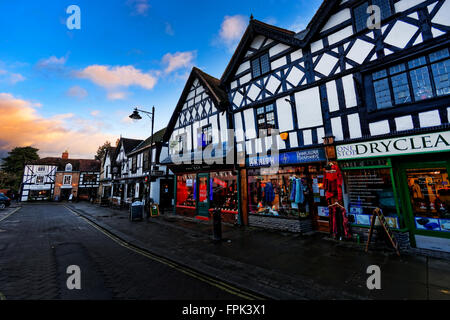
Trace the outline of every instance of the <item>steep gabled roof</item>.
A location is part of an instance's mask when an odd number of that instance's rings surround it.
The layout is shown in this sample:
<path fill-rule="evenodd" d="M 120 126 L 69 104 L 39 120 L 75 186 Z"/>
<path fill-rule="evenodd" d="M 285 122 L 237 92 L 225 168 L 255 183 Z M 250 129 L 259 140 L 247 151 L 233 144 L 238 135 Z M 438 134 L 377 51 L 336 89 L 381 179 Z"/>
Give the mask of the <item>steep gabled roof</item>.
<path fill-rule="evenodd" d="M 135 147 L 129 154 L 133 154 L 143 150 L 150 147 L 151 142 L 152 140 L 152 136 L 150 136 L 142 142 Z M 167 128 L 164 128 L 160 130 L 153 134 L 153 143 L 154 145 L 162 142 L 166 129 Z"/>
<path fill-rule="evenodd" d="M 248 26 L 237 47 L 222 76 L 220 82 L 223 87 L 239 66 L 242 59 L 245 55 L 253 39 L 258 35 L 262 35 L 278 41 L 287 45 L 296 46 L 300 46 L 300 40 L 295 38 L 296 33 L 292 31 L 274 26 L 255 19 L 251 19 Z"/>
<path fill-rule="evenodd" d="M 173 130 L 175 126 L 177 120 L 179 116 L 185 100 L 195 79 L 198 78 L 202 84 L 213 101 L 218 110 L 222 111 L 226 111 L 229 107 L 229 103 L 227 94 L 222 88 L 220 84 L 220 80 L 204 72 L 196 67 L 193 68 L 187 81 L 177 104 L 168 125 L 164 134 L 163 141 L 168 141 Z"/>
<path fill-rule="evenodd" d="M 127 154 L 133 150 L 136 146 L 143 142 L 143 140 L 126 138 L 121 138 L 121 139 L 119 143 L 120 146 L 120 142 L 122 143 L 124 148 L 125 154 Z"/>
<path fill-rule="evenodd" d="M 321 5 L 312 18 L 305 30 L 296 33 L 293 31 L 274 26 L 255 19 L 251 19 L 247 28 L 238 45 L 221 78 L 221 86 L 225 87 L 225 84 L 229 81 L 231 76 L 235 73 L 246 53 L 249 46 L 256 35 L 263 35 L 279 42 L 295 47 L 302 48 L 306 46 L 321 29 L 322 27 L 328 20 L 332 11 L 340 4 L 341 0 L 324 0 Z"/>

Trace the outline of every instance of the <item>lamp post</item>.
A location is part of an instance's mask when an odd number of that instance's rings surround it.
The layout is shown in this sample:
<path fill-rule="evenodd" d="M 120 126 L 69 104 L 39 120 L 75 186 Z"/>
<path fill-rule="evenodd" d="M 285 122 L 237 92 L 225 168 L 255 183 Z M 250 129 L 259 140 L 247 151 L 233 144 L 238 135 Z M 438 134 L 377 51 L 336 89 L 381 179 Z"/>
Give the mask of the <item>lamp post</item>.
<path fill-rule="evenodd" d="M 150 148 L 149 161 L 150 163 L 149 170 L 148 201 L 149 202 L 150 202 L 151 194 L 151 186 L 153 162 L 153 139 L 154 121 L 154 117 L 155 109 L 153 105 L 151 112 L 139 109 L 135 107 L 133 112 L 129 117 L 134 120 L 141 120 L 142 118 L 139 113 L 141 112 L 147 115 L 151 120 L 151 127 Z"/>

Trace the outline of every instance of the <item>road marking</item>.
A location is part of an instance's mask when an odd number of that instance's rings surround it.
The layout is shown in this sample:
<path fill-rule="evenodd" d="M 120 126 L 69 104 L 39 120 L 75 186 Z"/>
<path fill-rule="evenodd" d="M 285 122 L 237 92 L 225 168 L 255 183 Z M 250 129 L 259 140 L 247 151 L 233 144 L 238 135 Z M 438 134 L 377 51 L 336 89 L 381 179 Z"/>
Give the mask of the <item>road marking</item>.
<path fill-rule="evenodd" d="M 0 293 L 0 300 L 6 300 L 6 296 L 1 292 Z"/>
<path fill-rule="evenodd" d="M 117 243 L 126 248 L 150 259 L 161 263 L 194 278 L 207 283 L 222 290 L 247 300 L 265 300 L 266 298 L 247 292 L 237 287 L 233 286 L 221 281 L 201 273 L 178 264 L 167 259 L 156 255 L 128 243 L 119 238 L 112 233 L 102 228 L 90 220 L 81 215 L 67 206 L 63 206 L 67 209 L 84 220 L 90 225 Z"/>
<path fill-rule="evenodd" d="M 0 223 L 1 222 L 6 219 L 10 216 L 14 214 L 16 212 L 22 208 L 20 207 L 17 208 L 11 212 L 11 213 L 0 219 Z"/>

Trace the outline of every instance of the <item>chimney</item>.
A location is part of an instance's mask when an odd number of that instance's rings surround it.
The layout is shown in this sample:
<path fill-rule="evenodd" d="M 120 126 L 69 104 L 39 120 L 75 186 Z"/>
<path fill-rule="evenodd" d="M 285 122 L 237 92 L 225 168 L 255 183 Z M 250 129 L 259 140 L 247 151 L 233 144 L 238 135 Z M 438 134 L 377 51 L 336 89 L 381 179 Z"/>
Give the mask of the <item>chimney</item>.
<path fill-rule="evenodd" d="M 68 159 L 69 158 L 69 154 L 67 150 L 65 150 L 62 154 L 62 159 Z"/>

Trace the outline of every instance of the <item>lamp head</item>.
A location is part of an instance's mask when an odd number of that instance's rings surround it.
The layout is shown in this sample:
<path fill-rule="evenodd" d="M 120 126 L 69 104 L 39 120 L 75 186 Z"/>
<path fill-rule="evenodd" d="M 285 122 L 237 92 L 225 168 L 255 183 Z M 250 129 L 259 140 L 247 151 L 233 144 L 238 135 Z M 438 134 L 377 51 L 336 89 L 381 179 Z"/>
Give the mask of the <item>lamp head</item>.
<path fill-rule="evenodd" d="M 134 120 L 138 120 L 142 119 L 142 118 L 139 113 L 136 107 L 133 112 L 129 117 L 130 118 Z"/>

